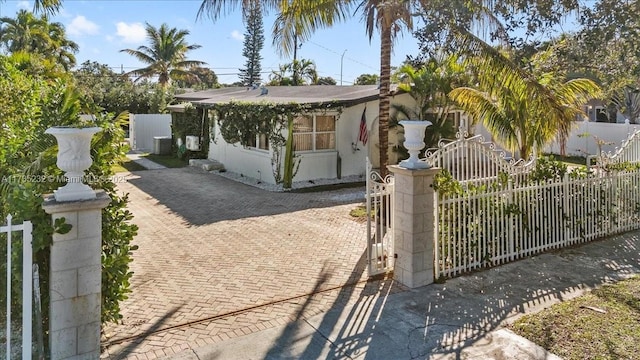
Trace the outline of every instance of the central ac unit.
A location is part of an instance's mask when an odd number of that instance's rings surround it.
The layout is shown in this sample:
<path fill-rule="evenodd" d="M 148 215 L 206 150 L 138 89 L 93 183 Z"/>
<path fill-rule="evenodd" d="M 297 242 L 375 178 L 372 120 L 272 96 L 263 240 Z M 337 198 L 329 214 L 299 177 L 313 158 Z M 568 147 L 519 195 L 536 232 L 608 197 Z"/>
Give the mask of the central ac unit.
<path fill-rule="evenodd" d="M 200 151 L 200 138 L 197 136 L 186 136 L 186 148 L 191 151 Z"/>

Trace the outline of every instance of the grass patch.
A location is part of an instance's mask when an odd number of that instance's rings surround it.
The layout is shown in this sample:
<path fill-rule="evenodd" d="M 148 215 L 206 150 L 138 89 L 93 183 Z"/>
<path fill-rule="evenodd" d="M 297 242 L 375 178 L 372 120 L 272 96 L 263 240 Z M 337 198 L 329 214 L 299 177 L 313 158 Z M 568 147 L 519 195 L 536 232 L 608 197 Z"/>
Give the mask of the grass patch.
<path fill-rule="evenodd" d="M 366 218 L 367 216 L 366 205 L 360 205 L 350 211 L 349 215 L 356 218 Z"/>
<path fill-rule="evenodd" d="M 145 158 L 168 168 L 179 168 L 184 167 L 188 165 L 188 160 L 179 159 L 173 155 L 164 155 L 148 154 L 144 156 Z"/>
<path fill-rule="evenodd" d="M 558 161 L 563 162 L 567 164 L 572 166 L 579 165 L 586 166 L 586 157 L 580 156 L 563 156 L 556 154 L 546 154 L 543 156 L 553 156 L 554 159 Z"/>
<path fill-rule="evenodd" d="M 524 316 L 510 326 L 514 332 L 532 341 L 564 359 L 628 359 L 637 358 L 640 353 L 640 275 L 611 285 L 605 285 L 582 296 L 553 306 L 538 313 Z"/>
<path fill-rule="evenodd" d="M 366 206 L 364 203 L 363 205 L 359 205 L 355 208 L 350 211 L 349 214 L 352 218 L 354 220 L 357 222 L 366 222 L 367 220 L 367 211 Z M 372 209 L 371 213 L 372 217 L 374 215 Z"/>
<path fill-rule="evenodd" d="M 121 163 L 117 165 L 114 165 L 112 169 L 116 173 L 125 172 L 129 172 L 145 170 L 147 169 L 136 163 L 127 157 L 125 155 L 121 161 Z"/>

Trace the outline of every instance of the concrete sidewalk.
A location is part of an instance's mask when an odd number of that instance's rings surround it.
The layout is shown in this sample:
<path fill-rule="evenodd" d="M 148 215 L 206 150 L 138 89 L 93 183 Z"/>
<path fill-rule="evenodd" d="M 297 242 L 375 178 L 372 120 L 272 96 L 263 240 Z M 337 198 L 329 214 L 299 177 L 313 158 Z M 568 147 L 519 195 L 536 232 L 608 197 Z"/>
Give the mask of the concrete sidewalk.
<path fill-rule="evenodd" d="M 555 303 L 577 297 L 592 288 L 640 273 L 640 230 L 594 242 L 582 246 L 541 255 L 513 263 L 449 280 L 444 284 L 437 284 L 390 295 L 386 290 L 391 287 L 380 282 L 375 283 L 377 288 L 365 289 L 358 300 L 348 304 L 336 304 L 327 312 L 305 318 L 303 311 L 288 323 L 243 336 L 185 351 L 167 358 L 188 360 L 223 359 L 496 359 L 551 359 L 558 358 L 511 332 L 505 326 L 524 314 L 538 311 Z"/>

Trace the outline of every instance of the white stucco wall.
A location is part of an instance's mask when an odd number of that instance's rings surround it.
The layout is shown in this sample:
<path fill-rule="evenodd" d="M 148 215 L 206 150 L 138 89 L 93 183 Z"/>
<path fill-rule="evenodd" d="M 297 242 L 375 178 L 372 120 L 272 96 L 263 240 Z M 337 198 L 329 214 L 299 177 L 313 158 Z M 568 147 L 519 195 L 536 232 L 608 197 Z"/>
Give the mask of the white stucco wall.
<path fill-rule="evenodd" d="M 341 158 L 341 176 L 361 176 L 364 181 L 366 167 L 365 160 L 368 154 L 376 165 L 378 157 L 378 141 L 377 130 L 378 100 L 343 109 L 336 123 L 336 150 L 309 152 L 296 152 L 300 159 L 300 167 L 294 178 L 294 182 L 337 178 L 337 172 L 338 154 Z M 225 167 L 229 171 L 274 184 L 275 180 L 271 166 L 272 152 L 245 148 L 238 144 L 227 144 L 220 134 L 219 129 L 215 125 L 209 149 L 209 158 L 221 162 Z M 362 113 L 366 106 L 367 127 L 369 132 L 369 139 L 366 145 L 358 141 L 358 137 Z M 407 94 L 392 97 L 392 103 L 411 104 L 412 98 Z M 395 133 L 390 135 L 390 147 L 397 143 Z M 283 148 L 281 157 L 285 157 Z"/>

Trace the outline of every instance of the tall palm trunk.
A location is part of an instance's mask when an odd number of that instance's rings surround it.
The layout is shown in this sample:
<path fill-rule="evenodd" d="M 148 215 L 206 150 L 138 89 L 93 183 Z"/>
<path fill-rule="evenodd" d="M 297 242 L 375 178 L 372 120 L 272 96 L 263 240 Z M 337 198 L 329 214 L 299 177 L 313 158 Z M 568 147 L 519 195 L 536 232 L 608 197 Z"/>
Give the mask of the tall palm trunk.
<path fill-rule="evenodd" d="M 379 112 L 379 148 L 380 152 L 379 156 L 380 172 L 383 178 L 388 174 L 387 166 L 388 164 L 388 142 L 389 120 L 389 115 L 390 101 L 389 96 L 391 64 L 391 49 L 392 45 L 391 36 L 391 26 L 384 21 L 383 22 L 381 30 L 381 54 L 380 61 Z"/>

